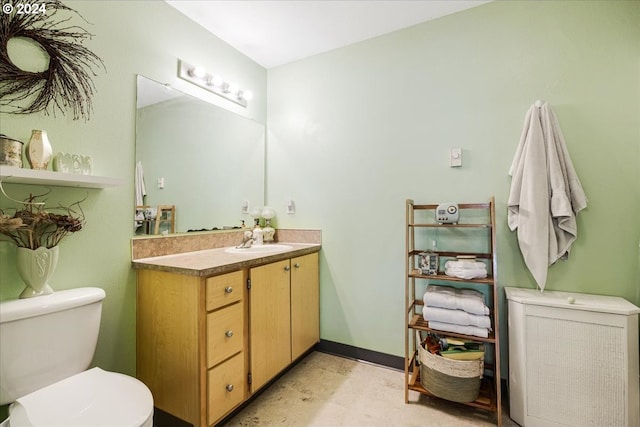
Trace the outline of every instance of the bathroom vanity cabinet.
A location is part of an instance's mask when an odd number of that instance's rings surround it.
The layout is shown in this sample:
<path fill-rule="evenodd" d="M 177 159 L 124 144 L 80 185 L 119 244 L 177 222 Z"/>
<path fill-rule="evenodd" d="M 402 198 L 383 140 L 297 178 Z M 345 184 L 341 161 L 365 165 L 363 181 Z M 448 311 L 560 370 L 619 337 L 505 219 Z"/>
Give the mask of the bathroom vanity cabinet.
<path fill-rule="evenodd" d="M 290 257 L 285 254 L 231 264 L 229 268 L 240 267 L 220 274 L 200 275 L 194 270 L 137 268 L 137 377 L 151 389 L 156 407 L 196 426 L 211 426 L 218 422 L 319 341 L 319 304 L 318 247 L 314 252 Z"/>
<path fill-rule="evenodd" d="M 319 308 L 318 257 L 315 253 L 250 269 L 251 285 L 251 299 L 250 310 L 251 328 L 250 332 L 251 370 L 251 390 L 256 391 L 315 344 L 319 339 Z"/>

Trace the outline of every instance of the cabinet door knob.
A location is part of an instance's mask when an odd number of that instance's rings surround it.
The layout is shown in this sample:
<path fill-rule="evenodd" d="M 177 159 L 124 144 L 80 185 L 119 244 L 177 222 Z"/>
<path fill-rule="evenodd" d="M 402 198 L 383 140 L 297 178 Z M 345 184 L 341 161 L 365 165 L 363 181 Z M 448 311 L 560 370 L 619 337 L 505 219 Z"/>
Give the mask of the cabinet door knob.
<path fill-rule="evenodd" d="M 290 266 L 288 265 L 284 267 L 285 272 L 286 271 L 289 271 L 290 270 Z"/>
<path fill-rule="evenodd" d="M 233 292 L 233 288 L 231 286 L 227 286 L 225 289 L 225 293 L 229 294 Z"/>
<path fill-rule="evenodd" d="M 225 335 L 230 338 L 231 337 L 233 336 L 233 331 L 231 330 L 227 330 L 229 331 L 226 331 Z"/>
<path fill-rule="evenodd" d="M 234 386 L 232 384 L 228 384 L 226 387 L 226 389 L 229 393 L 230 392 L 234 390 Z"/>
<path fill-rule="evenodd" d="M 294 264 L 295 268 L 300 268 L 300 264 L 298 263 L 296 263 Z"/>

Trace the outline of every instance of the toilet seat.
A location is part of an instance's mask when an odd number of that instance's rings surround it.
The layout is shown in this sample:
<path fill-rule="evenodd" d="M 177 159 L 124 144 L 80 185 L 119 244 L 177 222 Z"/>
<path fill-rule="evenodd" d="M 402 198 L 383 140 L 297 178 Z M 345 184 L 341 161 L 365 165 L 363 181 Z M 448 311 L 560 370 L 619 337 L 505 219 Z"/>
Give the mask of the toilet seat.
<path fill-rule="evenodd" d="M 8 423 L 12 427 L 63 427 L 101 427 L 145 427 L 153 425 L 153 399 L 150 391 L 143 383 L 136 379 L 122 374 L 105 371 L 99 368 L 93 368 L 36 391 L 18 399 L 12 406 Z"/>

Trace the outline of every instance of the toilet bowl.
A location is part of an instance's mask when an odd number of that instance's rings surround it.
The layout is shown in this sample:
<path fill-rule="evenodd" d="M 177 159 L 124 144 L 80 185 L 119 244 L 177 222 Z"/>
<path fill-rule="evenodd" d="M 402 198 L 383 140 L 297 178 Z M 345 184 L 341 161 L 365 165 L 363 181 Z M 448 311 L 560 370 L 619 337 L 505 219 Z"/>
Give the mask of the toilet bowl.
<path fill-rule="evenodd" d="M 105 371 L 99 368 L 93 368 L 38 390 L 16 400 L 11 407 L 7 427 L 153 427 L 153 400 L 149 389 L 137 379 L 122 374 Z"/>
<path fill-rule="evenodd" d="M 1 427 L 153 427 L 153 399 L 150 391 L 141 381 L 123 374 L 105 371 L 99 368 L 88 369 L 96 348 L 101 316 L 102 302 L 106 295 L 103 289 L 87 287 L 60 291 L 50 294 L 22 300 L 8 300 L 0 302 L 0 405 L 9 404 L 9 418 L 0 424 Z"/>

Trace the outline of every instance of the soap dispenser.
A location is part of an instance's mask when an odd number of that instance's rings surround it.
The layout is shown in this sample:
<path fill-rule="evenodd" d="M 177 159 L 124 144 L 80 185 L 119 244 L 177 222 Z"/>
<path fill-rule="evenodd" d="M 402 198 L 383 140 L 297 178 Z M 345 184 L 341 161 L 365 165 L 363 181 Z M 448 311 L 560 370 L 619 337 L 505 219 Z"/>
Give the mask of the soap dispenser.
<path fill-rule="evenodd" d="M 263 243 L 263 230 L 258 226 L 260 225 L 255 225 L 257 226 L 253 229 L 252 234 L 254 241 L 253 245 L 262 245 Z"/>

